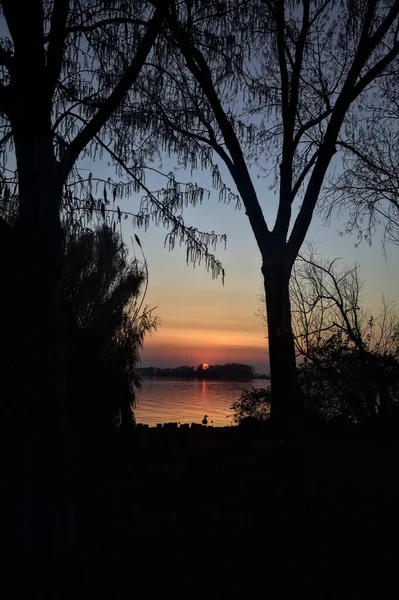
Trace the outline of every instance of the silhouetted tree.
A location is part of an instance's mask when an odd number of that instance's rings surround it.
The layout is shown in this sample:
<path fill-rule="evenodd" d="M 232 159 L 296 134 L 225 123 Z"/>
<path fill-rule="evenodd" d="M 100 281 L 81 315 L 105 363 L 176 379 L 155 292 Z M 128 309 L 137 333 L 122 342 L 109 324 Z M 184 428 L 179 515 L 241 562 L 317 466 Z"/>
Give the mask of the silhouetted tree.
<path fill-rule="evenodd" d="M 17 199 L 17 219 L 13 225 L 0 218 L 1 325 L 2 339 L 7 351 L 1 370 L 3 408 L 7 407 L 7 426 L 4 433 L 5 454 L 14 457 L 18 483 L 8 504 L 15 517 L 15 527 L 10 537 L 10 554 L 35 557 L 47 552 L 53 557 L 75 555 L 73 526 L 72 475 L 76 461 L 71 448 L 71 434 L 66 403 L 65 358 L 62 309 L 59 288 L 62 269 L 63 245 L 60 212 L 63 201 L 74 211 L 82 201 L 88 214 L 96 210 L 105 218 L 110 194 L 115 198 L 143 189 L 146 196 L 139 211 L 131 216 L 135 225 L 147 227 L 151 220 L 169 226 L 168 242 L 171 249 L 177 238 L 187 244 L 188 258 L 194 260 L 204 259 L 214 275 L 222 270 L 208 249 L 219 238 L 185 226 L 177 211 L 187 197 L 196 202 L 202 199 L 203 190 L 194 185 L 185 190 L 171 177 L 165 191 L 157 196 L 145 187 L 142 139 L 132 134 L 131 109 L 136 103 L 138 79 L 152 78 L 153 69 L 148 62 L 149 56 L 160 52 L 157 39 L 168 5 L 167 0 L 156 8 L 148 1 L 101 0 L 94 3 L 90 0 L 2 0 L 1 8 L 0 70 L 1 192 L 3 200 L 12 195 Z M 94 159 L 104 153 L 116 168 L 118 181 L 104 181 L 103 198 L 94 197 L 99 180 L 80 168 L 79 159 Z"/>
<path fill-rule="evenodd" d="M 356 346 L 352 345 L 344 335 L 335 334 L 321 341 L 312 351 L 310 359 L 306 358 L 299 366 L 299 376 L 304 392 L 306 407 L 309 413 L 325 420 L 340 417 L 352 422 L 364 422 L 375 416 L 385 416 L 388 411 L 399 405 L 399 361 L 394 355 L 387 353 L 379 353 L 374 350 L 361 350 Z"/>
<path fill-rule="evenodd" d="M 158 76 L 150 85 L 142 85 L 143 97 L 149 99 L 147 109 L 149 127 L 170 153 L 177 153 L 184 165 L 211 168 L 215 184 L 220 186 L 221 199 L 228 201 L 235 195 L 222 184 L 217 160 L 226 167 L 238 191 L 237 204 L 243 203 L 260 251 L 266 293 L 270 362 L 273 394 L 272 415 L 281 421 L 301 413 L 302 401 L 297 379 L 289 293 L 289 283 L 292 267 L 307 233 L 327 173 L 339 148 L 338 141 L 351 138 L 350 124 L 354 115 L 367 111 L 377 113 L 381 101 L 369 91 L 376 78 L 388 81 L 392 70 L 396 68 L 399 45 L 397 37 L 399 1 L 387 5 L 375 0 L 349 2 L 330 0 L 324 2 L 269 0 L 211 2 L 186 0 L 172 3 L 162 32 L 167 48 L 157 64 Z M 277 216 L 274 225 L 267 224 L 261 205 L 262 198 L 255 188 L 250 171 L 254 165 L 275 174 L 274 187 L 278 194 Z"/>
<path fill-rule="evenodd" d="M 324 419 L 328 419 L 341 415 L 353 420 L 362 421 L 374 414 L 383 415 L 399 401 L 395 389 L 399 381 L 399 319 L 394 305 L 383 298 L 380 311 L 374 316 L 362 307 L 361 291 L 362 283 L 359 277 L 359 264 L 348 267 L 339 263 L 340 259 L 328 260 L 318 255 L 314 245 L 308 244 L 305 252 L 299 256 L 294 265 L 290 286 L 293 326 L 297 356 L 302 358 L 299 368 L 300 381 L 304 392 L 307 410 Z M 264 310 L 260 309 L 258 315 L 267 327 L 267 322 Z"/>
<path fill-rule="evenodd" d="M 319 345 L 332 336 L 343 336 L 349 343 L 360 351 L 371 351 L 381 354 L 388 354 L 399 358 L 399 318 L 394 305 L 382 298 L 381 307 L 378 313 L 374 315 L 362 307 L 362 299 L 361 294 L 363 285 L 359 275 L 360 264 L 349 266 L 342 264 L 338 258 L 332 260 L 326 259 L 317 254 L 315 246 L 309 244 L 306 251 L 295 262 L 290 288 L 293 317 L 293 326 L 298 354 L 310 358 Z"/>
<path fill-rule="evenodd" d="M 399 318 L 394 307 L 383 299 L 381 309 L 375 317 L 360 306 L 362 284 L 359 278 L 359 265 L 348 267 L 340 265 L 338 259 L 330 261 L 317 256 L 314 246 L 310 246 L 307 255 L 299 258 L 296 262 L 291 283 L 291 298 L 296 346 L 299 354 L 304 357 L 304 362 L 300 367 L 300 377 L 305 393 L 307 403 L 317 407 L 317 413 L 331 416 L 341 414 L 361 422 L 373 414 L 383 415 L 399 401 L 396 390 L 399 382 Z"/>
<path fill-rule="evenodd" d="M 228 363 L 224 364 L 210 365 L 205 371 L 200 364 L 196 370 L 196 375 L 204 378 L 237 379 L 254 379 L 255 369 L 250 365 L 238 363 Z"/>
<path fill-rule="evenodd" d="M 253 366 L 237 363 L 228 363 L 220 365 L 210 365 L 204 370 L 202 363 L 196 368 L 186 365 L 173 368 L 151 368 L 151 372 L 149 369 L 142 369 L 144 375 L 145 374 L 166 377 L 191 377 L 229 379 L 250 379 L 254 378 L 255 370 Z"/>
<path fill-rule="evenodd" d="M 157 320 L 152 311 L 143 305 L 142 289 L 148 277 L 146 269 L 140 266 L 137 260 L 131 260 L 120 236 L 107 225 L 101 225 L 93 231 L 67 232 L 65 247 L 65 260 L 62 282 L 62 294 L 66 319 L 67 375 L 67 388 L 69 403 L 73 408 L 84 441 L 103 435 L 113 423 L 126 428 L 135 423 L 133 408 L 136 402 L 136 391 L 142 384 L 136 370 L 140 360 L 139 353 L 146 335 L 156 328 Z"/>
<path fill-rule="evenodd" d="M 125 148 L 122 135 L 116 135 L 123 105 L 151 50 L 163 19 L 162 7 L 152 14 L 144 3 L 102 2 L 98 3 L 64 0 L 23 2 L 4 0 L 2 4 L 2 26 L 5 33 L 0 44 L 0 109 L 3 138 L 1 144 L 5 166 L 2 179 L 7 180 L 8 169 L 17 170 L 17 178 L 6 186 L 18 196 L 18 216 L 16 224 L 10 227 L 2 220 L 1 266 L 3 279 L 2 329 L 9 356 L 3 374 L 9 413 L 8 455 L 13 457 L 19 477 L 10 506 L 16 516 L 10 542 L 10 555 L 33 557 L 63 557 L 74 551 L 73 502 L 70 497 L 75 460 L 70 449 L 71 438 L 66 404 L 65 355 L 59 286 L 62 270 L 62 236 L 60 213 L 64 186 L 69 183 L 76 161 L 83 151 L 93 152 L 98 144 L 107 145 L 113 137 L 114 147 Z M 119 50 L 121 44 L 125 50 L 122 57 Z"/>
<path fill-rule="evenodd" d="M 249 425 L 267 421 L 270 417 L 271 401 L 271 388 L 256 388 L 252 387 L 241 391 L 240 398 L 231 405 L 230 409 L 234 411 L 233 421 L 235 424 L 242 425 L 246 424 Z"/>
<path fill-rule="evenodd" d="M 349 214 L 343 233 L 356 233 L 359 241 L 364 240 L 369 243 L 376 232 L 381 231 L 384 251 L 387 252 L 387 243 L 399 246 L 399 99 L 398 95 L 399 83 L 398 72 L 394 71 L 388 80 L 376 80 L 373 87 L 380 100 L 378 117 L 366 110 L 364 115 L 353 115 L 351 126 L 351 139 L 338 141 L 344 155 L 343 160 L 345 168 L 330 177 L 326 185 L 326 193 L 319 212 L 328 222 L 334 211 Z"/>

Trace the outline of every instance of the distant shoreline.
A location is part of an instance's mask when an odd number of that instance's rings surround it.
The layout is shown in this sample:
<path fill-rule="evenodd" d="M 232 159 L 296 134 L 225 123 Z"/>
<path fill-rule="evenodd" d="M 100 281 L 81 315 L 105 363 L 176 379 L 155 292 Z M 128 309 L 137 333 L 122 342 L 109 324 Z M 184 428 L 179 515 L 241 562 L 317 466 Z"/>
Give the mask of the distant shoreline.
<path fill-rule="evenodd" d="M 224 377 L 200 376 L 198 375 L 194 376 L 180 375 L 176 374 L 170 375 L 153 375 L 143 374 L 139 373 L 140 377 L 147 379 L 177 379 L 196 380 L 205 381 L 203 380 L 224 381 L 242 381 L 261 380 L 265 380 L 269 381 L 270 377 L 266 375 L 257 375 L 253 377 L 232 377 L 234 376 Z"/>
<path fill-rule="evenodd" d="M 153 366 L 147 367 L 141 367 L 137 369 L 138 376 L 145 376 L 168 378 L 201 379 L 237 380 L 249 381 L 255 379 L 269 379 L 268 375 L 261 373 L 257 373 L 253 366 L 241 363 L 229 363 L 212 365 L 204 363 L 197 366 L 182 365 L 177 367 L 157 367 Z"/>

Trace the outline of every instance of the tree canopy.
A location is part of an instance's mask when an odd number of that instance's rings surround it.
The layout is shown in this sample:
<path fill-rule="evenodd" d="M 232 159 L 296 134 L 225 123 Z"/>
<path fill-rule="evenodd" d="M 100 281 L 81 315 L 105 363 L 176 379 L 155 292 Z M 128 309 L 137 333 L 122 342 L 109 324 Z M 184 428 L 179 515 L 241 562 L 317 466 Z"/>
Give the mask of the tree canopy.
<path fill-rule="evenodd" d="M 390 244 L 399 245 L 399 124 L 398 73 L 393 70 L 389 78 L 377 79 L 373 86 L 372 95 L 378 98 L 378 113 L 367 109 L 371 102 L 367 100 L 364 113 L 353 115 L 351 139 L 340 143 L 343 154 L 343 169 L 330 178 L 325 187 L 325 195 L 319 211 L 327 223 L 334 212 L 346 216 L 346 224 L 342 233 L 356 233 L 359 242 L 363 240 L 370 244 L 376 232 L 382 235 L 383 248 L 386 253 Z"/>
<path fill-rule="evenodd" d="M 67 375 L 68 396 L 83 436 L 99 436 L 113 424 L 128 426 L 134 423 L 134 408 L 141 383 L 137 370 L 140 360 L 140 352 L 146 334 L 150 333 L 157 327 L 157 320 L 150 309 L 143 305 L 143 290 L 148 278 L 147 269 L 135 260 L 131 260 L 119 233 L 115 233 L 108 225 L 100 225 L 93 231 L 67 232 L 65 247 L 65 257 L 61 291 L 63 299 L 66 321 Z"/>
<path fill-rule="evenodd" d="M 148 227 L 151 222 L 164 225 L 169 229 L 167 244 L 170 249 L 178 241 L 187 245 L 187 259 L 196 262 L 203 260 L 215 277 L 223 269 L 212 253 L 217 242 L 225 237 L 199 231 L 194 227 L 185 225 L 181 213 L 185 202 L 200 203 L 205 192 L 200 187 L 177 182 L 172 174 L 165 173 L 165 187 L 156 194 L 145 186 L 146 162 L 157 149 L 144 146 L 141 134 L 132 134 L 132 123 L 140 131 L 139 120 L 144 127 L 146 115 L 132 114 L 132 108 L 137 106 L 137 83 L 153 80 L 153 68 L 147 58 L 162 53 L 158 36 L 167 7 L 167 2 L 154 9 L 152 3 L 143 1 L 79 2 L 69 0 L 41 1 L 37 0 L 24 7 L 24 15 L 30 26 L 26 29 L 20 18 L 19 2 L 2 2 L 3 34 L 0 40 L 0 191 L 5 201 L 13 193 L 17 198 L 19 219 L 41 218 L 44 203 L 31 197 L 32 176 L 22 164 L 23 158 L 38 140 L 48 139 L 47 155 L 37 159 L 47 164 L 48 177 L 52 168 L 50 161 L 54 161 L 55 176 L 58 181 L 58 191 L 53 194 L 54 212 L 60 210 L 63 194 L 70 204 L 78 202 L 89 211 L 110 209 L 109 203 L 136 194 L 144 196 L 138 208 L 124 214 L 132 220 L 134 227 Z M 112 178 L 89 174 L 87 166 L 99 159 L 107 161 L 116 175 Z M 6 232 L 5 223 L 1 222 L 2 229 Z M 26 114 L 26 123 L 20 118 Z"/>

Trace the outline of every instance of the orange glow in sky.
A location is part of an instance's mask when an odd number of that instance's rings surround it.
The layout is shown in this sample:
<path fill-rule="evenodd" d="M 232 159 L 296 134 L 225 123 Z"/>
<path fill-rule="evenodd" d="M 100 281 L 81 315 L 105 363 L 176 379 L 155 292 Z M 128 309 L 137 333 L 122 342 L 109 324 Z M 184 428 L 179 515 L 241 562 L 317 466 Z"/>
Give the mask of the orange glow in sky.
<path fill-rule="evenodd" d="M 194 267 L 186 265 L 186 249 L 177 245 L 173 253 L 164 249 L 166 231 L 162 228 L 150 227 L 147 233 L 140 229 L 139 235 L 149 266 L 149 285 L 145 302 L 150 307 L 156 307 L 155 312 L 162 321 L 158 331 L 146 337 L 141 355 L 143 366 L 176 367 L 181 365 L 196 366 L 206 363 L 210 365 L 237 362 L 253 365 L 258 373 L 268 373 L 270 369 L 266 332 L 260 319 L 255 316 L 260 307 L 259 296 L 263 287 L 261 272 L 262 259 L 245 213 L 235 209 L 233 205 L 225 205 L 217 202 L 217 194 L 213 191 L 210 198 L 194 208 L 183 209 L 185 222 L 192 223 L 202 231 L 214 231 L 227 234 L 227 250 L 222 245 L 215 250 L 226 271 L 225 286 L 220 279 L 214 280 L 203 264 Z M 316 216 L 308 233 L 308 240 L 316 243 L 320 253 L 331 259 L 340 256 L 348 264 L 359 261 L 362 265 L 360 276 L 365 282 L 362 306 L 376 311 L 383 294 L 392 301 L 399 299 L 399 282 L 394 251 L 390 251 L 389 262 L 385 261 L 377 243 L 371 247 L 364 243 L 355 248 L 353 236 L 340 236 L 337 232 L 342 230 L 345 222 L 333 219 L 328 227 L 323 226 Z M 270 225 L 275 221 L 276 198 L 265 190 L 265 181 L 254 178 L 266 217 Z M 195 174 L 195 181 L 211 190 L 213 181 L 203 172 Z M 175 163 L 170 159 L 162 167 L 173 170 Z M 178 172 L 180 178 L 186 175 L 189 179 L 189 174 Z M 227 182 L 230 177 L 224 172 Z"/>
<path fill-rule="evenodd" d="M 143 363 L 147 366 L 170 366 L 187 365 L 191 366 L 204 365 L 203 357 L 206 352 L 207 364 L 221 364 L 229 362 L 238 362 L 253 365 L 257 371 L 267 373 L 269 369 L 268 364 L 267 343 L 261 328 L 257 331 L 235 331 L 199 329 L 190 328 L 184 329 L 165 326 L 160 327 L 159 331 L 153 336 L 146 339 L 143 355 Z"/>

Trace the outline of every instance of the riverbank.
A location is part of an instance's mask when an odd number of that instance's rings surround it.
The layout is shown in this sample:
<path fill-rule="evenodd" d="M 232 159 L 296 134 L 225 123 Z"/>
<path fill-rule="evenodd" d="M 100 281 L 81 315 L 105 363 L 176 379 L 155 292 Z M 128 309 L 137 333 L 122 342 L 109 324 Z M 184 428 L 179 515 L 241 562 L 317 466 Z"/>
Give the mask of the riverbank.
<path fill-rule="evenodd" d="M 335 598 L 348 594 L 354 597 L 378 597 L 393 578 L 398 528 L 399 477 L 396 469 L 397 437 L 365 432 L 360 435 L 338 434 L 298 436 L 284 442 L 263 434 L 251 434 L 230 428 L 189 430 L 147 429 L 125 440 L 115 439 L 93 465 L 91 480 L 87 482 L 85 540 L 91 569 L 87 584 L 95 591 L 110 589 L 115 596 L 123 590 L 144 598 L 158 598 L 169 592 L 175 597 L 192 598 L 202 588 L 203 594 L 234 598 L 282 597 Z"/>

